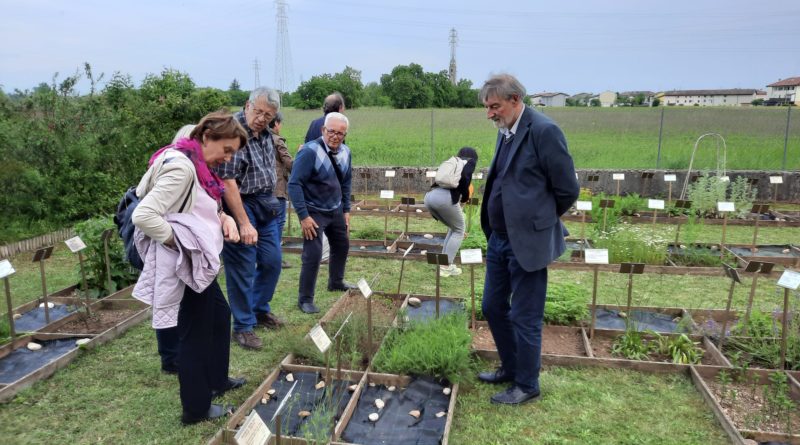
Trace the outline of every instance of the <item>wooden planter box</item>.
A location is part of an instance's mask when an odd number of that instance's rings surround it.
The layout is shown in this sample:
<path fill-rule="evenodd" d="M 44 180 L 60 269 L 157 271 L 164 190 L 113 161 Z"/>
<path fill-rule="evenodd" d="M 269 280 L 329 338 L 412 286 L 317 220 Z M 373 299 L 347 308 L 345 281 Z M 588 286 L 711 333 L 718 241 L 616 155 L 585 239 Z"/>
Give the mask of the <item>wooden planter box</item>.
<path fill-rule="evenodd" d="M 235 444 L 234 436 L 246 418 L 257 405 L 261 403 L 263 397 L 279 377 L 282 371 L 289 372 L 318 372 L 324 376 L 325 370 L 324 368 L 306 366 L 291 364 L 293 357 L 289 354 L 277 368 L 272 371 L 253 393 L 242 404 L 233 414 L 223 429 L 219 432 L 209 441 L 209 445 Z M 342 414 L 335 427 L 333 440 L 338 438 L 352 414 L 367 376 L 364 372 L 342 371 L 342 379 L 358 385 L 356 390 L 352 394 Z M 307 443 L 303 438 L 282 436 L 281 443 L 289 445 L 298 445 Z M 336 379 L 336 370 L 331 370 L 331 379 Z M 273 437 L 268 443 L 276 444 L 273 430 Z"/>
<path fill-rule="evenodd" d="M 592 352 L 587 335 L 584 329 L 580 327 L 575 327 L 552 325 L 544 325 L 542 333 L 542 356 L 560 356 L 593 357 Z M 485 359 L 492 360 L 500 360 L 492 338 L 491 344 L 487 341 L 481 339 L 480 344 L 476 344 L 474 337 L 473 339 L 472 350 L 479 356 Z M 476 328 L 473 332 L 473 336 L 476 336 L 476 331 L 480 330 L 482 339 L 487 335 L 491 337 L 487 321 L 476 321 Z M 557 341 L 552 341 L 553 337 L 558 337 L 562 339 L 573 337 L 577 339 L 576 344 L 573 349 L 561 347 L 567 346 L 569 342 Z"/>
<path fill-rule="evenodd" d="M 350 239 L 350 248 L 347 256 L 388 257 L 395 258 L 395 253 L 393 235 L 390 235 L 387 239 L 388 247 L 384 245 L 383 240 L 366 240 Z M 283 239 L 282 251 L 288 253 L 302 253 L 303 249 L 303 238 L 299 237 L 285 237 Z"/>
<path fill-rule="evenodd" d="M 54 358 L 35 370 L 12 382 L 4 384 L 0 384 L 0 402 L 6 402 L 12 399 L 19 391 L 32 385 L 36 382 L 47 378 L 53 374 L 58 370 L 65 367 L 78 355 L 80 347 L 76 345 L 65 353 Z M 41 343 L 48 340 L 69 339 L 77 340 L 81 338 L 92 338 L 91 336 L 70 334 L 53 334 L 37 333 L 17 338 L 10 342 L 0 347 L 0 360 L 6 357 L 10 354 L 18 349 L 26 348 L 29 342 L 34 341 Z"/>
<path fill-rule="evenodd" d="M 69 335 L 92 336 L 92 341 L 85 345 L 88 348 L 92 348 L 108 342 L 119 336 L 134 326 L 149 318 L 151 314 L 151 307 L 135 299 L 126 299 L 118 300 L 106 298 L 91 305 L 90 308 L 93 313 L 98 312 L 124 309 L 133 311 L 132 313 L 112 326 L 98 333 L 90 333 L 82 332 L 81 329 L 69 330 L 69 332 L 54 332 L 60 331 L 67 325 L 85 316 L 85 312 L 81 310 L 48 325 L 46 330 L 40 331 L 63 335 Z"/>
<path fill-rule="evenodd" d="M 393 326 L 397 326 L 412 319 L 408 314 L 408 313 L 418 308 L 409 307 L 408 302 L 408 298 L 415 297 L 421 300 L 424 306 L 430 305 L 432 303 L 424 304 L 427 302 L 435 302 L 436 297 L 431 295 L 417 294 L 406 294 L 405 299 L 399 311 L 398 317 L 393 324 Z M 463 305 L 466 301 L 461 298 L 445 296 L 440 296 L 440 305 L 444 300 L 448 304 L 458 304 Z M 402 320 L 399 319 L 400 314 L 405 314 L 406 319 Z M 444 310 L 441 310 L 440 315 L 445 314 Z"/>
<path fill-rule="evenodd" d="M 768 262 L 790 267 L 796 267 L 800 266 L 800 248 L 793 245 L 756 245 L 756 252 L 752 251 L 750 245 L 742 244 L 726 244 L 725 247 L 728 252 L 737 257 L 738 260 L 744 264 L 751 261 Z M 788 253 L 784 253 L 787 249 Z"/>
<path fill-rule="evenodd" d="M 800 431 L 795 430 L 792 435 L 783 432 L 752 430 L 738 427 L 736 423 L 726 413 L 709 384 L 717 379 L 717 375 L 723 370 L 731 372 L 730 368 L 712 367 L 692 367 L 690 371 L 693 383 L 708 404 L 734 444 L 745 445 L 745 439 L 750 439 L 758 441 L 773 441 L 781 443 L 800 444 Z M 770 371 L 750 369 L 747 373 L 746 381 L 750 382 L 755 381 L 760 385 L 769 384 L 769 375 L 774 372 L 783 372 L 781 371 Z M 789 397 L 795 401 L 796 406 L 800 406 L 800 388 L 795 380 L 789 379 Z M 761 392 L 759 388 L 756 392 Z"/>
<path fill-rule="evenodd" d="M 403 294 L 394 294 L 375 291 L 372 296 L 373 322 L 377 325 L 392 326 L 398 312 L 406 300 L 407 295 Z M 338 315 L 352 310 L 354 313 L 359 312 L 366 314 L 367 306 L 367 302 L 360 292 L 355 291 L 353 292 L 347 292 L 340 297 L 319 321 L 323 327 L 336 319 Z M 383 317 L 376 316 L 376 305 L 391 304 L 394 309 L 389 321 L 386 323 L 375 322 L 375 320 L 379 320 Z M 380 299 L 385 301 L 375 301 Z"/>
<path fill-rule="evenodd" d="M 775 219 L 759 221 L 759 227 L 800 227 L 800 219 L 792 215 L 770 211 L 770 214 L 776 218 L 782 218 L 786 221 L 779 221 Z M 686 216 L 673 216 L 667 217 L 666 211 L 659 211 L 657 223 L 666 224 L 686 224 L 688 220 Z M 632 216 L 624 216 L 625 220 L 632 224 L 652 224 L 652 212 L 640 211 L 638 217 Z M 730 218 L 726 224 L 730 226 L 755 226 L 755 219 L 748 219 Z M 702 218 L 701 223 L 707 225 L 723 225 L 723 218 Z M 565 221 L 580 222 L 582 216 L 566 214 L 560 218 Z M 593 222 L 590 216 L 587 214 L 587 222 Z"/>
<path fill-rule="evenodd" d="M 599 330 L 595 330 L 595 338 L 588 339 L 590 344 L 593 358 L 603 358 L 615 360 L 636 361 L 627 359 L 623 357 L 612 357 L 610 351 L 606 349 L 612 344 L 614 340 L 623 333 L 619 331 Z M 703 361 L 700 366 L 731 366 L 712 342 L 707 337 L 690 335 L 690 339 L 694 342 L 699 342 L 699 346 L 704 352 Z M 676 364 L 669 361 L 641 360 L 650 362 L 670 365 L 689 366 L 682 364 Z M 674 337 L 681 334 L 660 334 L 663 336 Z M 645 334 L 644 337 L 649 340 L 651 337 Z"/>
<path fill-rule="evenodd" d="M 642 306 L 631 306 L 631 311 L 638 311 L 647 312 L 664 315 L 673 320 L 680 318 L 680 320 L 689 316 L 688 312 L 684 308 L 672 307 Z M 627 310 L 627 306 L 623 305 L 601 304 L 597 304 L 595 308 L 599 309 L 614 310 L 624 312 Z M 588 304 L 589 315 L 584 324 L 588 332 L 590 328 L 592 309 L 591 304 Z M 604 327 L 603 330 L 617 331 L 619 332 L 624 331 L 624 327 L 618 329 Z M 623 325 L 626 319 L 620 318 Z M 595 327 L 596 330 L 601 328 Z M 642 331 L 646 329 L 638 329 Z"/>

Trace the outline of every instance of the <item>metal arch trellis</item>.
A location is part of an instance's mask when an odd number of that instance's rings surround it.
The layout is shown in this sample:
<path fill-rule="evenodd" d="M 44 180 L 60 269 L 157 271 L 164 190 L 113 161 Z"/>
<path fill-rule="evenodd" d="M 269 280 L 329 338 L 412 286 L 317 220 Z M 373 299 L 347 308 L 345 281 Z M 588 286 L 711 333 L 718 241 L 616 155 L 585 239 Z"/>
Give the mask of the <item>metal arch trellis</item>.
<path fill-rule="evenodd" d="M 717 177 L 721 177 L 726 175 L 727 147 L 724 137 L 718 133 L 707 133 L 702 135 L 696 140 L 692 153 L 688 170 L 684 182 L 680 197 L 681 200 L 686 199 L 686 192 L 690 179 L 694 160 L 700 141 L 707 137 L 716 137 L 716 163 Z M 722 143 L 722 158 L 720 162 L 720 140 Z"/>

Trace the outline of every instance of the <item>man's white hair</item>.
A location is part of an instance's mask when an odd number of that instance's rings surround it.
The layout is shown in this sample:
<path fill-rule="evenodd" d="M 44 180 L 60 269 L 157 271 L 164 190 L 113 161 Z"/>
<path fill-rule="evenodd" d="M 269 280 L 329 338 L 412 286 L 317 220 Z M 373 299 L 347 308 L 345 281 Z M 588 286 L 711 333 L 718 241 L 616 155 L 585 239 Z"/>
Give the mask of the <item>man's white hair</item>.
<path fill-rule="evenodd" d="M 325 115 L 324 125 L 327 129 L 328 128 L 328 124 L 330 120 L 337 120 L 345 123 L 348 129 L 349 129 L 349 121 L 347 117 L 343 114 L 338 112 L 332 112 Z"/>

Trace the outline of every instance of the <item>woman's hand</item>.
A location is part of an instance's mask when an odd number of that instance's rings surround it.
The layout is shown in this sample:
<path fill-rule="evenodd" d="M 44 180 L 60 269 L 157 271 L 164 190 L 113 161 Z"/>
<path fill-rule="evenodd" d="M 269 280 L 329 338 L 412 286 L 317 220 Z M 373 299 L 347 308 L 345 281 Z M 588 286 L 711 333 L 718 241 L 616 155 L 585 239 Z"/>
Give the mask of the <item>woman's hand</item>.
<path fill-rule="evenodd" d="M 230 216 L 221 212 L 220 218 L 222 225 L 222 229 L 225 241 L 237 243 L 240 241 L 240 237 L 238 229 L 235 220 Z"/>

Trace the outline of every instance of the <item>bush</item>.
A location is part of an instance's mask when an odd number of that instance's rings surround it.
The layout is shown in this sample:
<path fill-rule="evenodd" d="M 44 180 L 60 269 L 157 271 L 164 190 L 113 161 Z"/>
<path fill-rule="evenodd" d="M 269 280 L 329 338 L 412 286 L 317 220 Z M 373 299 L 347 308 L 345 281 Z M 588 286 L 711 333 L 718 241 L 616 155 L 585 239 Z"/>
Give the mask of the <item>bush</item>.
<path fill-rule="evenodd" d="M 123 244 L 117 234 L 115 224 L 110 216 L 103 216 L 90 219 L 76 225 L 75 230 L 87 246 L 84 251 L 88 287 L 91 296 L 98 297 L 107 295 L 130 285 L 136 281 L 138 275 L 131 267 L 125 258 Z M 105 263 L 104 243 L 101 238 L 101 233 L 107 229 L 114 229 L 114 234 L 109 240 L 109 254 L 112 288 L 108 289 L 107 273 Z M 76 282 L 80 282 L 80 270 L 76 270 L 77 278 Z"/>
<path fill-rule="evenodd" d="M 566 325 L 572 325 L 588 317 L 588 310 L 587 303 L 588 299 L 587 290 L 582 287 L 575 284 L 567 283 L 548 283 L 547 298 L 545 302 L 544 321 L 549 324 Z"/>

